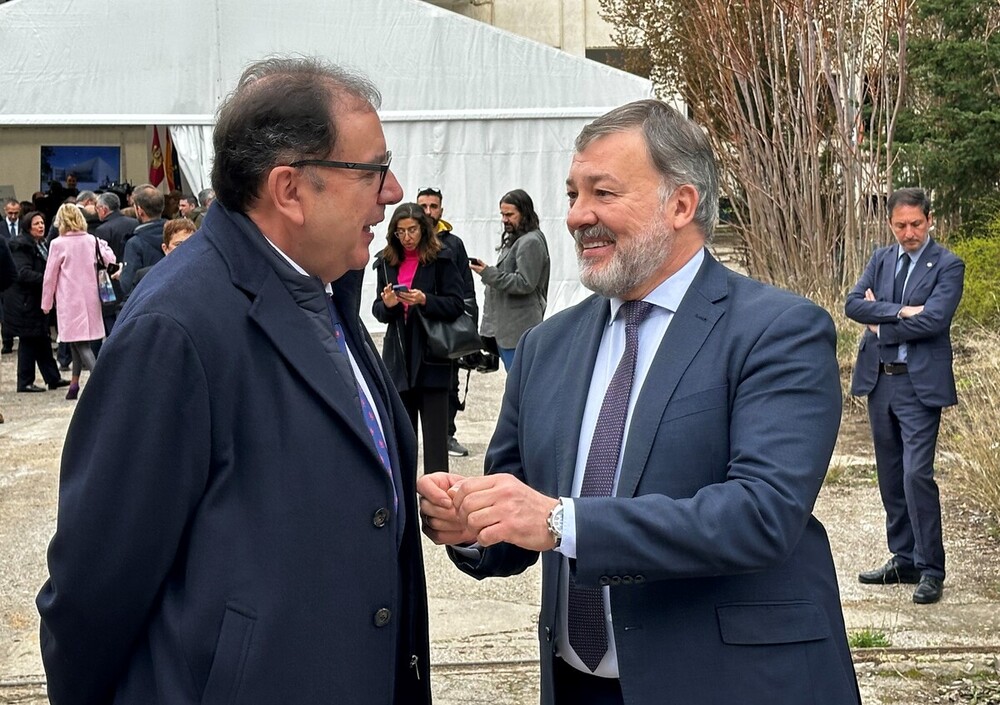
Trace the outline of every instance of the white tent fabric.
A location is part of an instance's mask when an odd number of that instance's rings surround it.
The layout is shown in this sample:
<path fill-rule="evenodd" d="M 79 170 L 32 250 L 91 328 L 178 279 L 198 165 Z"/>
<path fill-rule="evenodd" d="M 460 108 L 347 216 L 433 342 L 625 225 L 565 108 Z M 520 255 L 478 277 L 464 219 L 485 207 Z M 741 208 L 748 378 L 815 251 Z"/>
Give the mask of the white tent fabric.
<path fill-rule="evenodd" d="M 404 188 L 404 200 L 413 201 L 420 186 L 434 186 L 443 190 L 445 215 L 472 255 L 493 263 L 500 235 L 498 199 L 510 189 L 523 188 L 533 197 L 552 255 L 549 314 L 586 296 L 578 281 L 573 246 L 563 223 L 566 207 L 563 183 L 573 154 L 572 141 L 583 125 L 616 105 L 653 95 L 649 81 L 562 52 L 416 0 L 284 0 L 281 4 L 256 0 L 175 0 L 170 3 L 108 3 L 97 0 L 13 0 L 0 6 L 0 125 L 168 125 L 184 175 L 193 190 L 209 184 L 213 114 L 249 62 L 274 53 L 316 55 L 359 69 L 376 83 L 383 94 L 382 116 L 395 172 Z M 384 244 L 384 228 L 373 244 L 373 253 Z M 362 312 L 368 324 L 373 324 L 367 305 Z M 366 284 L 374 297 L 374 280 Z"/>

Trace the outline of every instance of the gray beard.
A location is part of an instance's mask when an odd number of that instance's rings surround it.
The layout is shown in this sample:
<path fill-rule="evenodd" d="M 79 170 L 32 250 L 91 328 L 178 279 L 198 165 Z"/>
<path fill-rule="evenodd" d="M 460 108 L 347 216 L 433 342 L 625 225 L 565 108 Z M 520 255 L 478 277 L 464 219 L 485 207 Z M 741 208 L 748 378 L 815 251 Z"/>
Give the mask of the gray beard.
<path fill-rule="evenodd" d="M 594 226 L 583 231 L 574 231 L 581 283 L 589 289 L 605 297 L 624 299 L 630 293 L 650 279 L 668 258 L 673 248 L 674 236 L 659 223 L 651 222 L 644 230 L 624 245 L 614 233 L 600 225 Z M 581 238 L 585 236 L 609 237 L 615 241 L 615 251 L 610 261 L 600 263 L 597 267 L 589 265 L 582 256 Z"/>

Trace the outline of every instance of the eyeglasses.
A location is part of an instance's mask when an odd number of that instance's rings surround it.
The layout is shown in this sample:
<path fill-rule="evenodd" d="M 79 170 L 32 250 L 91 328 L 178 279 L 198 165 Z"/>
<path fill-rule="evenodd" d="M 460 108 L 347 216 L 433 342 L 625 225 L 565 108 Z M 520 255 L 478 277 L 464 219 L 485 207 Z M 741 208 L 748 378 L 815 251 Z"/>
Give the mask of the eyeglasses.
<path fill-rule="evenodd" d="M 287 166 L 294 167 L 314 166 L 380 172 L 379 191 L 383 188 L 386 177 L 390 167 L 392 156 L 391 151 L 387 151 L 386 154 L 387 161 L 383 164 L 356 162 L 349 162 L 332 160 L 310 159 L 299 160 L 291 163 Z"/>
<path fill-rule="evenodd" d="M 394 232 L 395 236 L 399 239 L 403 239 L 405 237 L 410 237 L 419 235 L 421 231 L 420 225 L 415 225 L 407 228 L 399 228 Z"/>

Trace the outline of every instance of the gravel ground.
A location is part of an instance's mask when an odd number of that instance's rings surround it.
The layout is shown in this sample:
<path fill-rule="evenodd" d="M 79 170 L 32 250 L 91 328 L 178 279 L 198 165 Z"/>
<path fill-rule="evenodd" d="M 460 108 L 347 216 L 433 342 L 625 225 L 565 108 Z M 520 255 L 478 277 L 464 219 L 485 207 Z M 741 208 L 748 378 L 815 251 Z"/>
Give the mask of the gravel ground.
<path fill-rule="evenodd" d="M 856 573 L 885 561 L 882 511 L 875 481 L 866 421 L 861 414 L 847 413 L 830 475 L 814 510 L 830 533 L 849 632 L 867 628 L 885 633 L 894 648 L 887 651 L 858 651 L 858 671 L 865 703 L 1000 703 L 997 660 L 1000 655 L 1000 553 L 995 531 L 957 496 L 944 457 L 939 467 L 949 571 L 943 602 L 926 607 L 912 604 L 909 586 L 870 587 L 857 584 Z M 59 455 L 74 406 L 59 393 L 14 394 L 14 355 L 0 358 L 0 410 L 6 418 L 0 433 L 0 702 L 44 702 L 34 597 L 45 578 L 44 550 L 54 529 Z M 440 549 L 427 543 L 425 548 L 430 596 L 435 699 L 437 703 L 537 703 L 535 624 L 539 602 L 539 577 L 537 568 L 513 579 L 476 581 L 456 571 Z M 505 374 L 501 372 L 489 375 L 472 374 L 467 411 L 459 416 L 459 440 L 471 449 L 470 458 L 453 458 L 452 470 L 469 475 L 481 473 L 484 452 L 498 411 Z M 929 647 L 963 647 L 960 653 L 932 651 Z"/>

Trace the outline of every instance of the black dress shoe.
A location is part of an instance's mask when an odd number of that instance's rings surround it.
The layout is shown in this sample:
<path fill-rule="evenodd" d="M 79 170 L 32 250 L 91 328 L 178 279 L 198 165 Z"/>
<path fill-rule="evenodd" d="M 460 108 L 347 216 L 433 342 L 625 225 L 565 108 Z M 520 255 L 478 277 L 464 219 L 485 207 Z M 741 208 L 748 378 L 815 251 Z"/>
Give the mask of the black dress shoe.
<path fill-rule="evenodd" d="M 928 575 L 922 575 L 918 585 L 913 594 L 913 602 L 919 604 L 930 604 L 938 602 L 941 599 L 943 590 L 943 579 Z"/>
<path fill-rule="evenodd" d="M 915 566 L 904 564 L 896 557 L 892 557 L 881 567 L 860 573 L 858 577 L 860 584 L 894 584 L 898 583 L 915 584 L 919 582 L 921 578 L 920 572 Z"/>
<path fill-rule="evenodd" d="M 48 389 L 53 390 L 63 387 L 69 386 L 72 383 L 68 380 L 60 378 L 59 380 L 53 383 L 48 383 Z"/>
<path fill-rule="evenodd" d="M 46 390 L 42 387 L 32 384 L 27 386 L 18 388 L 16 392 L 23 393 L 32 393 L 45 392 Z"/>

